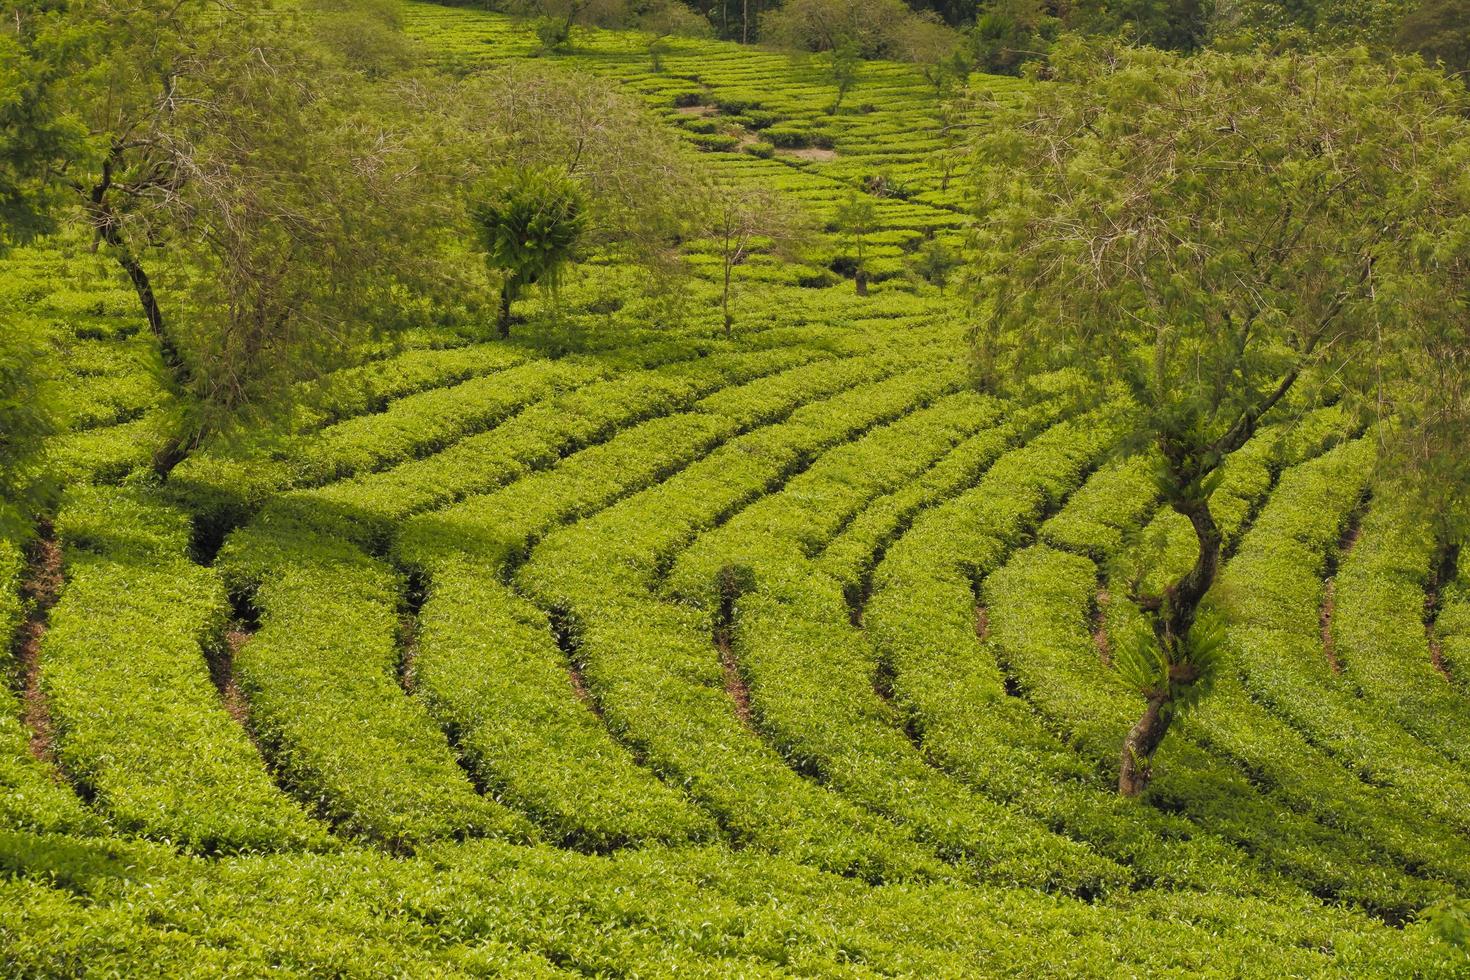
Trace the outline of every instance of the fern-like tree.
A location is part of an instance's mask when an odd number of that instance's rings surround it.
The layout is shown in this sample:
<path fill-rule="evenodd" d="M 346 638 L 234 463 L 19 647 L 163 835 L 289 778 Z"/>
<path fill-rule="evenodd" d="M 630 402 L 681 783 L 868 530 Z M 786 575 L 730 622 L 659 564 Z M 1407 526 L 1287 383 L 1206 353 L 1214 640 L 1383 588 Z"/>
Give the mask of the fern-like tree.
<path fill-rule="evenodd" d="M 501 338 L 510 338 L 511 305 L 527 287 L 538 284 L 553 289 L 561 272 L 572 261 L 586 225 L 585 196 L 576 182 L 562 171 L 552 169 L 504 170 L 495 174 L 474 197 L 470 209 L 488 265 L 501 273 L 502 281 L 496 327 Z"/>
<path fill-rule="evenodd" d="M 1146 706 L 1122 745 L 1118 790 L 1132 796 L 1147 786 L 1155 753 L 1174 720 L 1207 692 L 1220 664 L 1221 630 L 1205 603 L 1221 558 L 1222 537 L 1209 503 L 1223 464 L 1289 397 L 1310 397 L 1320 385 L 1379 415 L 1394 479 L 1465 479 L 1466 362 L 1470 341 L 1470 134 L 1462 86 L 1414 62 L 1375 62 L 1360 52 L 1272 56 L 1207 53 L 1188 59 L 1153 50 L 1063 40 L 1052 53 L 1053 84 L 1034 87 L 975 142 L 977 213 L 970 284 L 981 311 L 974 339 L 980 372 L 998 387 L 1037 368 L 1071 366 L 1098 393 L 1122 385 L 1138 405 L 1132 445 L 1157 450 L 1160 498 L 1191 523 L 1199 550 L 1192 567 L 1158 594 L 1133 594 L 1153 629 L 1121 660 Z M 1457 500 L 1444 485 L 1432 500 Z"/>

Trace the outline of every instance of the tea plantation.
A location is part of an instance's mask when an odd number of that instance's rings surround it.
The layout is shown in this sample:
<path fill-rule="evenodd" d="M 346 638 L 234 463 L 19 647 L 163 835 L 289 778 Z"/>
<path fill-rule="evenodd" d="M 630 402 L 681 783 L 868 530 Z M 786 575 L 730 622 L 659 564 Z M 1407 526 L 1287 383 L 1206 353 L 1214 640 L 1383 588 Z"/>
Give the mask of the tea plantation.
<path fill-rule="evenodd" d="M 365 345 L 347 365 L 301 386 L 299 407 L 274 430 L 204 444 L 160 480 L 150 465 L 181 408 L 161 352 L 121 271 L 70 234 L 15 250 L 0 266 L 4 302 L 39 325 L 62 374 L 63 430 L 48 441 L 44 465 L 65 490 L 33 537 L 0 542 L 0 632 L 11 637 L 0 696 L 0 972 L 7 976 L 1228 976 L 1449 977 L 1470 975 L 1470 958 L 1424 916 L 1470 895 L 1470 552 L 1448 563 L 1431 525 L 1378 482 L 1378 442 L 1344 406 L 1297 396 L 1227 460 L 1210 500 L 1225 542 L 1212 602 L 1223 612 L 1227 664 L 1208 699 L 1176 723 L 1141 797 L 1117 795 L 1119 750 L 1143 703 L 1110 666 L 1120 638 L 1137 627 L 1129 583 L 1168 580 L 1195 561 L 1189 522 L 1162 504 L 1148 454 L 1119 455 L 1133 407 L 1124 396 L 1079 410 L 1063 377 L 1039 376 L 1022 398 L 977 391 L 970 374 L 967 301 L 914 272 L 924 247 L 962 248 L 970 216 L 962 167 L 933 85 L 909 64 L 865 61 L 842 112 L 829 115 L 830 85 L 809 61 L 723 41 L 670 39 L 655 71 L 643 34 L 587 30 L 553 60 L 633 92 L 725 182 L 764 187 L 812 213 L 819 232 L 799 257 L 760 247 L 734 270 L 737 324 L 723 331 L 718 244 L 684 242 L 695 275 L 672 296 L 642 290 L 629 267 L 598 257 L 571 270 L 557 295 L 528 293 L 510 341 L 444 325 Z M 468 8 L 407 4 L 407 28 L 438 68 L 461 75 L 538 55 L 525 23 Z M 876 208 L 862 241 L 869 294 L 853 289 L 854 239 L 835 218 L 855 189 Z M 970 85 L 1001 103 L 1033 82 L 976 74 Z"/>

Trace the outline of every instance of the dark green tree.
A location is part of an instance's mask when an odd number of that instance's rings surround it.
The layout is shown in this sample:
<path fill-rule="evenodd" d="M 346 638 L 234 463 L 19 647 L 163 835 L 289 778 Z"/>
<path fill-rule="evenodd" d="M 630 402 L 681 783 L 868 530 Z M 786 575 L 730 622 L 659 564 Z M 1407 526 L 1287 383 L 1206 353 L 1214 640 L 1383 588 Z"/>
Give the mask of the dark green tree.
<path fill-rule="evenodd" d="M 538 284 L 553 289 L 562 270 L 572 261 L 586 226 L 585 196 L 578 184 L 563 172 L 549 169 L 509 169 L 498 172 L 474 195 L 470 209 L 488 265 L 502 275 L 497 321 L 498 336 L 509 339 L 511 327 L 511 305 L 526 288 Z"/>
<path fill-rule="evenodd" d="M 1421 53 L 1428 62 L 1441 64 L 1449 74 L 1464 75 L 1470 72 L 1470 0 L 1426 0 L 1403 20 L 1396 38 L 1400 49 Z"/>
<path fill-rule="evenodd" d="M 971 35 L 975 65 L 982 70 L 993 73 L 1018 75 L 1023 64 L 1044 57 L 1060 27 L 1060 21 L 1048 11 L 1042 0 L 987 0 L 982 6 Z"/>
<path fill-rule="evenodd" d="M 79 49 L 85 41 L 60 11 L 42 4 L 20 4 L 0 21 L 0 252 L 55 230 L 59 209 L 69 201 L 69 190 L 55 177 L 92 153 L 86 125 L 61 94 L 62 83 L 79 64 Z"/>
<path fill-rule="evenodd" d="M 1378 63 L 1360 51 L 1281 57 L 1208 53 L 1186 59 L 1155 50 L 1063 40 L 1053 52 L 1054 83 L 1034 88 L 978 140 L 972 293 L 984 311 L 975 334 L 981 373 L 997 388 L 1040 367 L 1069 366 L 1096 392 L 1122 385 L 1139 407 L 1131 444 L 1158 452 L 1160 496 L 1194 529 L 1199 553 L 1191 569 L 1158 594 L 1133 594 L 1153 629 L 1120 661 L 1146 708 L 1123 742 L 1118 789 L 1131 796 L 1146 786 L 1153 757 L 1173 721 L 1208 690 L 1219 661 L 1221 630 L 1204 605 L 1220 561 L 1221 537 L 1209 504 L 1222 465 L 1295 390 L 1331 382 L 1378 416 L 1403 480 L 1464 479 L 1464 383 L 1445 385 L 1444 377 L 1461 377 L 1470 343 L 1470 182 L 1470 124 L 1461 114 L 1466 93 L 1440 73 L 1400 62 Z M 1444 484 L 1431 496 L 1438 506 L 1453 496 Z"/>
<path fill-rule="evenodd" d="M 44 508 L 51 487 L 47 484 L 42 454 L 46 438 L 55 431 L 55 420 L 48 407 L 49 399 L 46 386 L 46 348 L 21 319 L 0 319 L 0 539 L 23 540 L 29 536 L 36 514 Z"/>

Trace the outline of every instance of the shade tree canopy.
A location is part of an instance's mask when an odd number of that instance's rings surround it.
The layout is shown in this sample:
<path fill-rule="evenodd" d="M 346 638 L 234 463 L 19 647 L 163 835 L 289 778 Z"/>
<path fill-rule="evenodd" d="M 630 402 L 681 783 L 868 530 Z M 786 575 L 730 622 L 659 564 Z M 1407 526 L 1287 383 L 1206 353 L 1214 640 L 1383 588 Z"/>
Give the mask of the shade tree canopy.
<path fill-rule="evenodd" d="M 1159 595 L 1135 595 L 1153 624 L 1153 682 L 1137 684 L 1148 708 L 1124 744 L 1119 789 L 1131 795 L 1147 784 L 1151 757 L 1195 684 L 1207 684 L 1215 662 L 1214 625 L 1199 617 L 1220 561 L 1221 537 L 1208 502 L 1223 462 L 1291 397 L 1346 398 L 1378 420 L 1385 444 L 1406 449 L 1407 479 L 1463 479 L 1464 351 L 1470 348 L 1470 307 L 1466 271 L 1470 255 L 1470 130 L 1461 86 L 1413 61 L 1374 62 L 1364 51 L 1289 55 L 1203 53 L 1190 59 L 1154 50 L 1066 40 L 1052 55 L 1055 83 L 1031 88 L 1016 107 L 992 106 L 999 124 L 976 138 L 974 256 L 968 279 L 979 310 L 974 333 L 979 370 L 993 387 L 1043 367 L 1075 367 L 1095 391 L 1123 388 L 1139 407 L 1132 443 L 1158 452 L 1158 488 L 1166 504 L 1191 522 L 1199 547 L 1194 566 Z"/>

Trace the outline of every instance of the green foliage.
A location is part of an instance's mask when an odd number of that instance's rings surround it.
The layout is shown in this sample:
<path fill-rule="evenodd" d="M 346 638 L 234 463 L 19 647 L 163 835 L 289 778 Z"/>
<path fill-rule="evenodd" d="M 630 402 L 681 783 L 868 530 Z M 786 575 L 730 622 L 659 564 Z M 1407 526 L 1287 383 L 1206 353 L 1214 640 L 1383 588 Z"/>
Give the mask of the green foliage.
<path fill-rule="evenodd" d="M 568 21 L 558 17 L 544 16 L 533 19 L 530 26 L 538 41 L 542 52 L 548 54 L 566 51 L 570 46 L 572 24 Z"/>
<path fill-rule="evenodd" d="M 1420 919 L 1434 936 L 1451 945 L 1456 946 L 1470 953 L 1470 908 L 1463 902 L 1447 902 L 1423 910 L 1420 915 Z"/>
<path fill-rule="evenodd" d="M 1456 474 L 1461 456 L 1444 436 L 1444 420 L 1462 418 L 1460 384 L 1425 384 L 1431 378 L 1454 378 L 1469 320 L 1458 304 L 1423 305 L 1423 296 L 1458 294 L 1467 271 L 1457 251 L 1470 210 L 1465 186 L 1426 198 L 1423 188 L 1452 180 L 1443 167 L 1470 157 L 1470 129 L 1456 113 L 1464 93 L 1441 76 L 1410 63 L 1378 64 L 1361 51 L 1285 58 L 1207 53 L 1187 60 L 1158 52 L 1068 41 L 1053 53 L 1055 83 L 1035 89 L 996 129 L 978 137 L 972 293 L 986 311 L 975 333 L 981 371 L 993 386 L 1040 366 L 1073 366 L 1090 374 L 1099 392 L 1122 383 L 1142 410 L 1129 442 L 1158 450 L 1158 491 L 1194 528 L 1199 553 L 1191 568 L 1146 602 L 1160 649 L 1133 645 L 1125 663 L 1150 690 L 1173 694 L 1175 670 L 1188 682 L 1203 678 L 1190 661 L 1210 645 L 1193 637 L 1197 611 L 1215 577 L 1223 538 L 1208 505 L 1226 457 L 1240 448 L 1301 380 L 1304 389 L 1332 372 L 1363 392 L 1365 410 L 1400 415 L 1415 461 L 1399 470 L 1409 482 Z M 1174 712 L 1168 697 L 1133 730 L 1143 748 L 1125 747 L 1125 758 L 1150 756 Z M 1464 497 L 1459 478 L 1447 481 L 1443 510 Z M 1130 794 L 1140 785 L 1125 765 L 1119 788 Z M 1294 98 L 1308 77 L 1314 86 L 1312 99 Z M 1328 152 L 1346 144 L 1373 152 Z M 1170 684 L 1157 683 L 1166 663 Z"/>
<path fill-rule="evenodd" d="M 1147 697 L 1162 698 L 1166 717 L 1177 719 L 1184 716 L 1210 693 L 1225 664 L 1225 623 L 1218 614 L 1206 612 L 1196 619 L 1187 636 L 1167 651 L 1148 620 L 1140 618 L 1130 633 L 1118 639 L 1113 656 L 1113 664 L 1119 676 L 1130 689 Z"/>
<path fill-rule="evenodd" d="M 954 271 L 962 266 L 962 259 L 950 246 L 941 239 L 936 238 L 928 241 L 917 251 L 913 264 L 914 271 L 923 279 L 943 291 L 948 284 Z"/>
<path fill-rule="evenodd" d="M 1045 57 L 1058 32 L 1059 23 L 1039 0 L 990 0 L 982 5 L 971 36 L 977 68 L 988 72 L 1017 75 L 1025 63 Z"/>
<path fill-rule="evenodd" d="M 573 259 L 587 224 L 584 194 L 576 182 L 565 173 L 549 169 L 531 170 L 503 169 L 488 179 L 484 186 L 472 193 L 470 212 L 489 266 L 503 273 L 502 304 L 506 309 L 525 287 L 539 283 L 554 291 L 561 272 Z"/>
<path fill-rule="evenodd" d="M 1280 50 L 1301 50 L 1359 44 L 1382 50 L 1392 49 L 1396 31 L 1403 20 L 1415 7 L 1417 0 L 1294 0 L 1285 4 L 1274 0 L 1235 0 L 1228 4 L 1217 4 L 1209 25 L 1216 44 L 1233 48 L 1273 46 Z"/>
<path fill-rule="evenodd" d="M 826 116 L 831 90 L 804 61 L 669 35 L 662 73 L 648 71 L 648 35 L 584 29 L 553 71 L 521 23 L 477 11 L 407 4 L 403 16 L 435 71 L 400 77 L 326 57 L 383 115 L 350 118 L 423 165 L 426 238 L 410 234 L 381 323 L 416 325 L 386 338 L 333 334 L 344 369 L 285 385 L 292 411 L 185 460 L 162 486 L 196 521 L 164 505 L 153 479 L 128 475 L 166 435 L 174 398 L 150 380 L 158 347 L 117 282 L 92 283 L 72 242 L 12 253 L 0 292 L 38 331 L 58 419 L 79 428 L 47 442 L 48 466 L 75 482 L 127 478 L 129 489 L 72 487 L 60 530 L 72 564 L 41 660 L 64 777 L 32 755 L 19 698 L 0 701 L 0 973 L 83 974 L 894 976 L 1458 976 L 1465 954 L 1407 920 L 1470 889 L 1461 708 L 1470 607 L 1448 572 L 1430 618 L 1450 684 L 1430 666 L 1421 616 L 1435 529 L 1372 510 L 1356 548 L 1332 562 L 1364 485 L 1402 470 L 1387 452 L 1373 475 L 1362 448 L 1292 470 L 1359 427 L 1345 408 L 1313 410 L 1324 391 L 1304 386 L 1212 475 L 1165 473 L 1128 412 L 1073 415 L 1110 384 L 1088 368 L 1020 376 L 1009 400 L 970 392 L 958 349 L 969 312 L 904 275 L 958 245 L 965 200 L 939 173 L 946 147 L 990 124 L 962 99 L 941 119 L 924 65 L 863 64 L 869 111 Z M 1230 609 L 1228 666 L 1158 754 L 1156 781 L 1138 800 L 1119 800 L 1110 785 L 1139 700 L 1107 665 L 1143 614 L 1125 595 L 1130 580 L 1159 595 L 1196 561 L 1196 534 L 1164 495 L 1207 497 L 1232 564 L 1209 603 Z M 464 194 L 487 164 L 571 174 L 585 196 L 583 247 L 553 309 L 532 295 L 521 343 L 474 344 L 452 326 L 494 281 L 467 242 Z M 718 338 L 724 260 L 708 226 L 704 187 L 750 188 L 761 219 L 782 204 L 834 220 L 851 188 L 870 190 L 864 264 L 890 287 L 866 299 L 759 233 L 736 265 L 743 330 Z M 706 154 L 690 181 L 676 100 L 699 106 L 708 129 L 761 124 L 837 150 L 769 161 L 747 153 Z M 1387 392 L 1400 428 L 1443 417 L 1442 442 L 1464 429 L 1414 387 L 1455 388 L 1446 369 Z M 262 825 L 261 800 L 240 790 L 243 770 L 271 772 L 265 795 L 316 815 L 299 841 Z M 208 642 L 222 617 L 220 581 L 260 626 L 229 667 Z M 645 257 L 679 250 L 681 319 L 643 290 Z M 0 628 L 21 618 L 21 551 L 0 543 Z M 246 727 L 222 716 L 204 665 L 238 681 Z M 1323 578 L 1334 574 L 1336 676 L 1323 657 Z M 809 261 L 849 269 L 854 240 L 812 241 Z M 1028 82 L 975 79 L 1000 102 L 1025 95 Z M 1399 487 L 1375 481 L 1377 500 L 1417 506 Z M 161 295 L 186 284 L 160 272 Z"/>
<path fill-rule="evenodd" d="M 41 455 L 46 440 L 56 429 L 45 368 L 45 352 L 35 331 L 27 323 L 8 320 L 0 324 L 0 538 L 23 540 L 28 537 L 35 516 L 44 507 L 49 495 L 49 482 Z"/>
<path fill-rule="evenodd" d="M 87 159 L 93 150 L 84 125 L 59 91 L 68 73 L 77 70 L 76 51 L 87 39 L 67 20 L 65 9 L 40 2 L 25 2 L 11 8 L 0 28 L 0 241 L 0 254 L 54 230 L 68 193 L 54 178 L 53 172 Z"/>
<path fill-rule="evenodd" d="M 1424 0 L 1420 5 L 1405 17 L 1400 25 L 1396 40 L 1401 49 L 1420 53 L 1428 62 L 1440 64 L 1447 73 L 1464 76 L 1470 69 L 1470 5 L 1463 0 Z"/>
<path fill-rule="evenodd" d="M 836 95 L 828 110 L 829 115 L 837 113 L 846 95 L 857 81 L 861 63 L 860 50 L 855 42 L 844 41 L 817 56 L 822 69 L 836 90 Z"/>
<path fill-rule="evenodd" d="M 1441 79 L 1406 66 L 1382 68 L 1358 55 L 1315 55 L 1290 59 L 1209 54 L 1187 61 L 1163 54 L 1073 45 L 1052 62 L 1059 84 L 1038 88 L 999 128 L 979 137 L 975 286 L 988 308 L 980 346 L 1001 373 L 1015 368 L 1017 358 L 1077 364 L 1101 377 L 1125 382 L 1148 413 L 1148 431 L 1178 439 L 1192 457 L 1180 485 L 1208 472 L 1261 412 L 1269 410 L 1275 390 L 1322 362 L 1345 363 L 1389 323 L 1404 350 L 1417 349 L 1425 313 L 1409 297 L 1452 287 L 1457 270 L 1427 258 L 1436 243 L 1448 247 L 1470 206 L 1453 195 L 1430 208 L 1402 168 L 1415 167 L 1425 181 L 1437 182 L 1440 168 L 1467 150 L 1466 127 L 1453 113 L 1460 96 Z M 1306 72 L 1335 80 L 1312 101 L 1292 101 L 1285 96 Z M 1313 145 L 1372 145 L 1372 155 L 1318 154 Z M 1281 240 L 1270 266 L 1251 263 L 1258 242 Z M 1092 177 L 1080 192 L 1068 175 L 1082 166 Z M 1429 323 L 1455 324 L 1460 313 L 1448 308 Z M 1128 223 L 1129 234 L 1114 234 L 1115 213 Z M 1211 256 L 1209 263 L 1186 260 L 1194 248 Z M 1241 155 L 1259 160 L 1259 166 L 1236 166 Z M 1147 206 L 1124 205 L 1142 192 Z M 1411 237 L 1427 249 L 1406 247 Z"/>
<path fill-rule="evenodd" d="M 401 3 L 397 0 L 308 0 L 303 6 L 310 16 L 312 27 L 323 45 L 338 54 L 349 67 L 372 78 L 380 78 L 409 67 L 415 60 L 417 51 L 404 33 Z"/>
<path fill-rule="evenodd" d="M 902 30 L 917 16 L 900 0 L 790 0 L 767 13 L 762 18 L 762 36 L 768 42 L 794 50 L 815 53 L 830 53 L 846 48 L 845 59 L 852 60 L 885 56 L 891 52 Z"/>
<path fill-rule="evenodd" d="M 877 230 L 878 212 L 874 199 L 869 195 L 852 189 L 838 207 L 834 216 L 836 226 L 845 244 L 852 248 L 852 270 L 859 294 L 865 294 L 869 275 L 871 271 L 868 259 L 868 239 Z"/>

